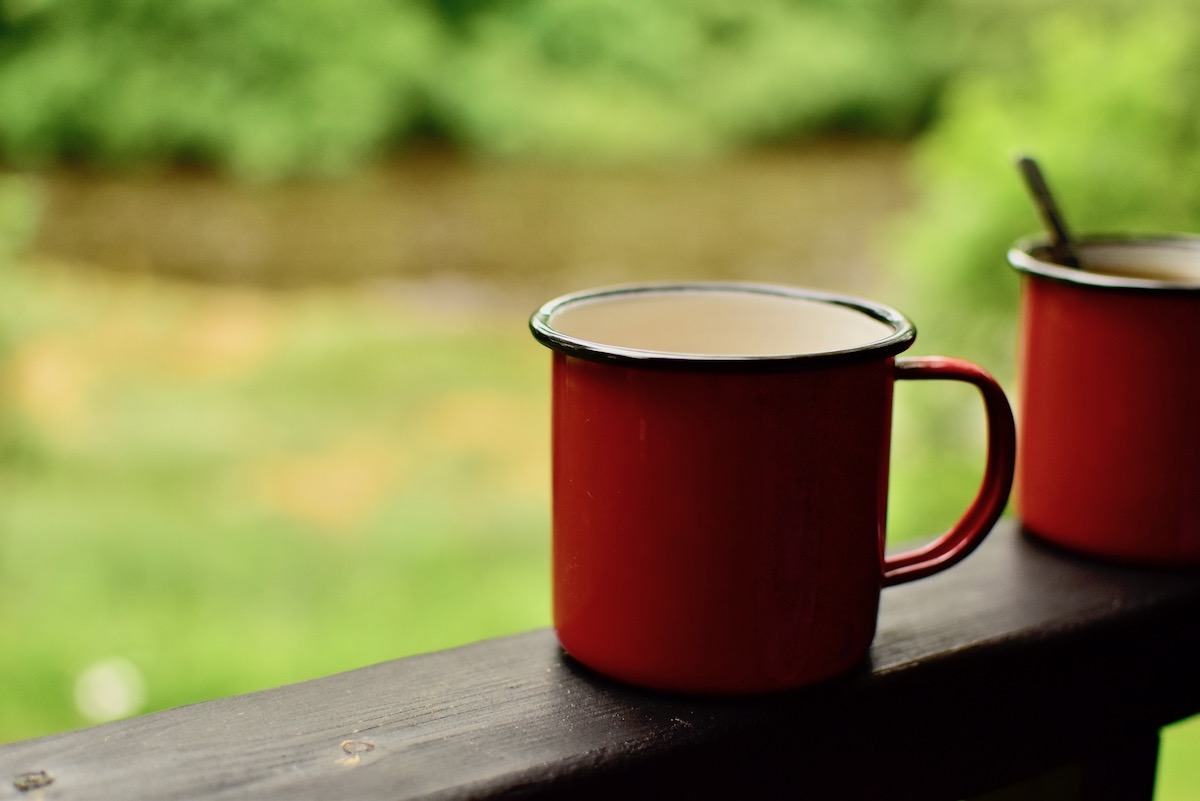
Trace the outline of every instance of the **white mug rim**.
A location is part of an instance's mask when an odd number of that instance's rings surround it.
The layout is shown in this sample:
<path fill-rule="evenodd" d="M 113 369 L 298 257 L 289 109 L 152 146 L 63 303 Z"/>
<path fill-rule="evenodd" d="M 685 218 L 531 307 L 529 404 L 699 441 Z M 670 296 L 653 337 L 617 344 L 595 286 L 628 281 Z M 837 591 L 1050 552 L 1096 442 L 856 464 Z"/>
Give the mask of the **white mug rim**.
<path fill-rule="evenodd" d="M 703 369 L 756 370 L 808 369 L 889 358 L 909 348 L 917 335 L 915 325 L 900 312 L 886 305 L 854 296 L 813 289 L 761 283 L 720 281 L 644 282 L 593 288 L 561 296 L 545 303 L 531 316 L 529 324 L 534 337 L 552 350 L 588 360 L 630 366 Z M 551 321 L 555 314 L 573 305 L 654 293 L 669 294 L 678 292 L 716 292 L 764 295 L 831 304 L 862 314 L 891 328 L 891 333 L 880 339 L 843 349 L 777 354 L 702 354 L 652 350 L 614 345 L 570 335 L 556 329 Z"/>

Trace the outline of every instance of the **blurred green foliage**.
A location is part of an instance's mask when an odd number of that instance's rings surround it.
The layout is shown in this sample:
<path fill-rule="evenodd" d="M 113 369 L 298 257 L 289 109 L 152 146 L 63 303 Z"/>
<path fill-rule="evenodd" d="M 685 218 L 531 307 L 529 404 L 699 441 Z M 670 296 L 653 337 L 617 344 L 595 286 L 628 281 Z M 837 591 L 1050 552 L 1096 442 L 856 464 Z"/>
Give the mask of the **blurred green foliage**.
<path fill-rule="evenodd" d="M 37 459 L 0 459 L 0 629 L 7 644 L 0 667 L 0 742 L 87 724 L 82 676 L 117 657 L 135 666 L 145 690 L 121 715 L 286 683 L 548 624 L 549 620 L 548 378 L 544 353 L 508 313 L 455 312 L 448 304 L 394 297 L 374 286 L 289 292 L 180 284 L 25 261 L 13 267 L 26 305 L 20 332 L 2 368 L 10 419 L 37 448 Z"/>
<path fill-rule="evenodd" d="M 28 282 L 23 272 L 17 269 L 17 261 L 25 252 L 34 236 L 41 205 L 35 184 L 25 177 L 14 175 L 0 175 L 0 369 L 6 365 L 29 323 L 32 309 L 36 304 L 30 302 Z M 35 455 L 34 441 L 15 413 L 11 383 L 0 378 L 0 480 L 13 465 L 25 463 Z M 4 523 L 4 510 L 0 507 L 0 528 Z"/>
<path fill-rule="evenodd" d="M 1045 13 L 998 25 L 988 47 L 945 87 L 936 121 L 915 142 L 912 169 L 916 206 L 896 225 L 889 248 L 893 261 L 885 294 L 921 324 L 917 349 L 973 359 L 998 376 L 1015 403 L 1019 393 L 1016 359 L 1019 280 L 1004 256 L 1017 239 L 1040 233 L 1043 226 L 1014 163 L 1025 153 L 1038 159 L 1074 233 L 1200 231 L 1200 18 L 1185 0 L 1154 0 L 1144 3 L 1102 0 L 1087 5 L 1028 3 L 1026 10 L 1042 4 Z M 971 404 L 952 404 L 944 393 L 920 393 L 909 402 L 908 457 L 921 464 L 957 451 L 966 437 L 981 438 Z"/>
<path fill-rule="evenodd" d="M 37 165 L 64 158 L 121 165 L 168 159 L 219 165 L 247 175 L 267 177 L 296 171 L 325 172 L 341 169 L 375 155 L 412 126 L 419 112 L 423 80 L 439 41 L 432 19 L 421 7 L 384 0 L 363 0 L 348 5 L 334 0 L 239 2 L 235 0 L 188 0 L 166 4 L 149 0 L 6 0 L 0 7 L 0 149 L 14 164 Z"/>
<path fill-rule="evenodd" d="M 24 177 L 13 175 L 0 175 L 0 264 L 11 264 L 15 258 L 21 254 L 32 240 L 39 216 L 39 201 L 36 185 Z"/>
<path fill-rule="evenodd" d="M 767 0 L 749 6 L 724 0 L 658 0 L 634 5 L 613 0 L 497 0 L 475 3 L 410 0 L 267 0 L 250 4 L 228 0 L 0 0 L 0 157 L 16 165 L 37 165 L 68 158 L 116 166 L 169 160 L 215 165 L 253 177 L 338 172 L 426 135 L 475 152 L 579 160 L 654 159 L 715 153 L 739 146 L 831 130 L 909 135 L 927 119 L 939 85 L 964 50 L 947 43 L 945 12 L 958 0 L 817 0 Z"/>
<path fill-rule="evenodd" d="M 667 0 L 638 4 L 609 0 L 577 0 L 567 3 L 527 1 L 486 4 L 465 20 L 447 61 L 451 68 L 438 72 L 434 103 L 454 138 L 479 151 L 504 154 L 531 154 L 572 159 L 706 154 L 749 143 L 760 143 L 817 131 L 844 130 L 894 135 L 912 133 L 928 114 L 937 81 L 946 65 L 924 48 L 922 3 L 766 0 L 749 5 L 717 0 Z"/>
<path fill-rule="evenodd" d="M 922 183 L 949 185 L 933 203 L 962 215 L 952 164 L 970 164 L 1007 141 L 1041 148 L 1069 178 L 1074 162 L 1114 164 L 1138 147 L 1160 144 L 1181 152 L 1188 140 L 1189 92 L 1182 84 L 1195 57 L 1193 14 L 1186 0 L 1063 2 L 1059 0 L 1012 0 L 992 5 L 963 0 L 769 0 L 747 5 L 725 0 L 651 0 L 637 5 L 611 0 L 368 0 L 268 0 L 246 4 L 231 0 L 0 0 L 0 159 L 20 167 L 71 159 L 110 166 L 181 161 L 215 166 L 258 178 L 345 171 L 418 140 L 433 138 L 479 154 L 600 161 L 685 158 L 834 131 L 910 137 L 946 114 L 928 149 Z M 1141 161 L 1133 179 L 1161 183 L 1175 167 Z M 1118 186 L 1093 198 L 1116 216 L 1130 203 Z M 973 194 L 970 205 L 989 217 Z"/>
<path fill-rule="evenodd" d="M 1012 376 L 1018 281 L 1003 256 L 1016 239 L 1041 232 L 1041 222 L 1016 170 L 1015 159 L 1024 153 L 1037 157 L 1074 233 L 1200 231 L 1200 19 L 1191 3 L 1168 0 L 1134 4 L 1108 1 L 1046 15 L 1007 39 L 1007 49 L 963 72 L 946 92 L 938 122 L 917 142 L 913 171 L 919 202 L 898 231 L 895 250 L 899 267 L 892 277 L 913 316 L 929 325 L 924 346 L 955 351 Z"/>

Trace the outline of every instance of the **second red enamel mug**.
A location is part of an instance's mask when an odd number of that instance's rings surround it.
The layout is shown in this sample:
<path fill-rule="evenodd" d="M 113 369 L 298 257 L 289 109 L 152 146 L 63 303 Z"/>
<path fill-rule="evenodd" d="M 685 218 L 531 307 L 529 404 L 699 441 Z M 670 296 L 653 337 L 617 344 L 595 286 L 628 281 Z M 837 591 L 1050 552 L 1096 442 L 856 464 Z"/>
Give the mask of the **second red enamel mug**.
<path fill-rule="evenodd" d="M 1023 524 L 1034 535 L 1070 550 L 1116 562 L 1168 566 L 1200 565 L 1200 237 L 1175 235 L 1152 237 L 1094 237 L 1081 239 L 1079 248 L 1086 270 L 1053 263 L 1043 240 L 1033 239 L 1016 244 L 1008 259 L 1021 275 L 1019 382 L 1020 457 L 1018 466 L 1016 505 Z"/>

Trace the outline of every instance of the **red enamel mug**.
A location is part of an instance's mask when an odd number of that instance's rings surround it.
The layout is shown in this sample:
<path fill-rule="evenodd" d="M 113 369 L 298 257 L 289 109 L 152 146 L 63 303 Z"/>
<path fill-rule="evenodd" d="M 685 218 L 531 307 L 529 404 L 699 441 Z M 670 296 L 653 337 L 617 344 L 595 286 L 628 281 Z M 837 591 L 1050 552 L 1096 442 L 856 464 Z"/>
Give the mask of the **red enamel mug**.
<path fill-rule="evenodd" d="M 1123 563 L 1169 566 L 1200 565 L 1200 238 L 1176 235 L 1153 237 L 1093 237 L 1080 240 L 1083 270 L 1053 263 L 1043 240 L 1020 241 L 1009 253 L 1009 262 L 1021 275 L 1019 382 L 1020 453 L 1015 504 L 1024 527 L 1035 536 L 1079 553 Z"/>
<path fill-rule="evenodd" d="M 553 351 L 553 592 L 555 628 L 566 653 L 602 674 L 640 686 L 677 692 L 711 694 L 759 693 L 812 684 L 844 672 L 865 659 L 875 631 L 881 588 L 933 574 L 961 560 L 984 538 L 1004 508 L 1013 477 L 1015 437 L 1012 415 L 1002 390 L 981 367 L 941 357 L 895 358 L 913 343 L 916 329 L 900 312 L 874 302 L 802 289 L 742 283 L 637 284 L 582 292 L 548 302 L 530 319 L 533 334 Z M 989 424 L 988 452 L 981 490 L 959 523 L 929 546 L 895 556 L 884 556 L 893 390 L 896 379 L 948 379 L 969 382 L 981 391 Z"/>

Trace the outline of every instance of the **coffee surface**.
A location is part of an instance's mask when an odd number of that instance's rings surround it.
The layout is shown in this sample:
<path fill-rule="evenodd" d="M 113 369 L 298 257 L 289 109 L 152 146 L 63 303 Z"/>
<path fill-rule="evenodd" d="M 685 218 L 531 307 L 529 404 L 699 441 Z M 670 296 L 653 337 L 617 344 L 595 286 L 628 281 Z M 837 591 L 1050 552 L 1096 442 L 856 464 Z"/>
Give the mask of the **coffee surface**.
<path fill-rule="evenodd" d="M 1085 247 L 1082 254 L 1088 271 L 1112 276 L 1177 283 L 1190 286 L 1200 285 L 1200 249 L 1178 246 L 1147 244 L 1107 244 Z"/>

